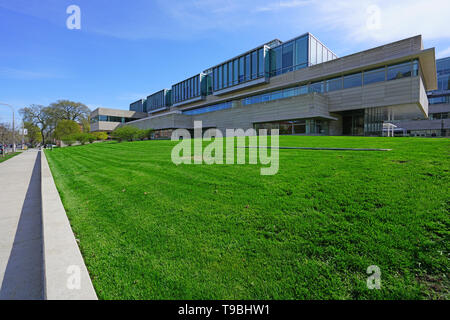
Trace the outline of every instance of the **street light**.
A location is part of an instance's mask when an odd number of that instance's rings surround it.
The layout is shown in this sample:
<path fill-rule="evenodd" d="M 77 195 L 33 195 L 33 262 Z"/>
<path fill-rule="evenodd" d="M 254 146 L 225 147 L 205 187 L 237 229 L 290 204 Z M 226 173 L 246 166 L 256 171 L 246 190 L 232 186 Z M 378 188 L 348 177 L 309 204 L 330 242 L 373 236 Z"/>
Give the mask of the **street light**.
<path fill-rule="evenodd" d="M 2 105 L 10 107 L 12 111 L 13 115 L 13 120 L 12 124 L 13 128 L 13 153 L 16 152 L 15 135 L 15 112 L 14 107 L 8 104 L 2 103 L 0 101 L 0 105 Z"/>

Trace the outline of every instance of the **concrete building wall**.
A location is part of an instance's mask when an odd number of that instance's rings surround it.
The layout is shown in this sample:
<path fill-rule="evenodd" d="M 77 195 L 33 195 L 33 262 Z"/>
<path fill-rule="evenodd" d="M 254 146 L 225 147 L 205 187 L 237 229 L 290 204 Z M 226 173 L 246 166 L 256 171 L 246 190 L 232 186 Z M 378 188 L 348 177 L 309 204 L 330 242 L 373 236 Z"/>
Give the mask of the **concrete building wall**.
<path fill-rule="evenodd" d="M 329 111 L 333 112 L 366 108 L 398 105 L 411 104 L 416 104 L 421 106 L 424 110 L 428 110 L 428 100 L 422 95 L 423 85 L 422 80 L 418 76 L 376 83 L 359 87 L 339 90 L 331 92 L 325 93 L 329 100 Z"/>

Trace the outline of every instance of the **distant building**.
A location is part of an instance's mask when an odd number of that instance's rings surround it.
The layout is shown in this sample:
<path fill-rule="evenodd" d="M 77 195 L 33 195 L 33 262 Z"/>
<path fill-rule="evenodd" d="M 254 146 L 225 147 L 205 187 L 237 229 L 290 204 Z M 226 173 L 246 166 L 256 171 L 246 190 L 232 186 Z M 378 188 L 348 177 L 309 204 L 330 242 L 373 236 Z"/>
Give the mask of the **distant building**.
<path fill-rule="evenodd" d="M 148 114 L 143 112 L 130 111 L 126 110 L 122 110 L 103 108 L 98 108 L 91 112 L 91 118 L 90 131 L 95 132 L 100 131 L 109 133 L 115 129 L 120 125 L 143 118 L 148 116 Z"/>

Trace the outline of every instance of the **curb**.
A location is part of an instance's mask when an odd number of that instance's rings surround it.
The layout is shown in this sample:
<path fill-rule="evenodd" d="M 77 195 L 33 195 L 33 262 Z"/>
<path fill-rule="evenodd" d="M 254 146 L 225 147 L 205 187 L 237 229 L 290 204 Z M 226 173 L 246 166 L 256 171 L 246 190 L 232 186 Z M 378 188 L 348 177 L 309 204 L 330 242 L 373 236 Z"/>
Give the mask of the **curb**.
<path fill-rule="evenodd" d="M 87 269 L 75 238 L 55 184 L 43 149 L 41 152 L 41 187 L 42 209 L 42 224 L 44 267 L 44 292 L 46 300 L 98 300 L 97 296 L 93 286 Z"/>

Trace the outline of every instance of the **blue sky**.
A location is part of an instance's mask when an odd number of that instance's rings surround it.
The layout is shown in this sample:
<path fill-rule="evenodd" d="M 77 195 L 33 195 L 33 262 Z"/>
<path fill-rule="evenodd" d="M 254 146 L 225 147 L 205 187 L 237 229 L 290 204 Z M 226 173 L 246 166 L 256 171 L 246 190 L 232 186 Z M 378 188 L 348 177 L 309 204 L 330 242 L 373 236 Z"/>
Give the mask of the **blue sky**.
<path fill-rule="evenodd" d="M 348 0 L 344 1 L 288 0 L 284 1 L 248 0 L 201 0 L 191 1 L 153 0 L 0 0 L 0 102 L 12 104 L 18 109 L 31 104 L 46 105 L 59 99 L 68 99 L 85 103 L 92 109 L 99 107 L 127 109 L 130 103 L 193 75 L 227 59 L 275 38 L 284 41 L 310 31 L 338 55 L 342 56 L 414 35 L 422 34 L 425 48 L 436 47 L 437 57 L 450 56 L 450 29 L 447 24 L 450 14 L 450 1 L 431 0 L 425 1 L 402 0 L 384 1 Z M 70 30 L 66 27 L 67 7 L 73 4 L 81 8 L 81 30 Z M 9 109 L 0 105 L 0 122 L 8 122 L 12 119 Z"/>

